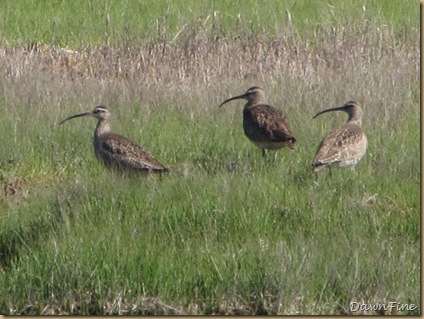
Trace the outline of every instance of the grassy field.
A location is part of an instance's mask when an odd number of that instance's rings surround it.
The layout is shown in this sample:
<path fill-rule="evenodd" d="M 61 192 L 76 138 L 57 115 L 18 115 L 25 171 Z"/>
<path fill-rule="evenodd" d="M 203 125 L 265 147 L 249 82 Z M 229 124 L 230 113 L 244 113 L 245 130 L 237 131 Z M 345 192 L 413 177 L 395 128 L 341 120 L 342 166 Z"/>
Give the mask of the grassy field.
<path fill-rule="evenodd" d="M 284 1 L 267 0 L 265 4 L 254 0 L 220 0 L 204 1 L 182 0 L 178 1 L 164 0 L 154 2 L 126 0 L 115 1 L 107 0 L 72 1 L 56 0 L 44 3 L 34 0 L 25 0 L 13 1 L 3 0 L 0 15 L 0 43 L 11 45 L 27 45 L 31 43 L 41 43 L 84 49 L 88 47 L 109 44 L 124 46 L 138 45 L 147 39 L 173 41 L 184 35 L 190 35 L 194 32 L 210 32 L 219 37 L 239 36 L 249 33 L 257 34 L 265 31 L 273 36 L 287 31 L 287 24 L 292 23 L 295 32 L 311 38 L 317 30 L 339 27 L 343 24 L 348 24 L 359 31 L 363 29 L 363 23 L 372 22 L 380 26 L 393 27 L 398 34 L 407 33 L 411 26 L 417 26 L 419 19 L 418 2 L 402 0 L 390 1 L 369 0 L 355 1 L 331 0 L 327 1 L 291 0 Z"/>
<path fill-rule="evenodd" d="M 268 1 L 264 2 L 248 1 L 58 1 L 2 1 L 0 32 L 0 101 L 2 105 L 0 173 L 0 314 L 351 314 L 350 302 L 420 305 L 420 204 L 419 9 L 413 1 Z M 109 106 L 113 115 L 111 129 L 138 142 L 173 170 L 168 176 L 118 176 L 104 169 L 96 160 L 92 149 L 93 119 L 82 117 L 58 126 L 69 115 L 90 110 L 101 103 Z M 296 151 L 280 150 L 275 161 L 261 156 L 261 152 L 242 134 L 242 101 L 217 108 L 222 101 L 255 85 L 263 87 L 270 103 L 285 110 L 300 147 Z M 369 141 L 367 154 L 354 170 L 323 171 L 316 182 L 310 164 L 324 134 L 347 120 L 345 114 L 330 114 L 311 120 L 315 112 L 353 99 L 364 105 L 363 125 Z M 421 308 L 366 311 L 361 313 L 420 314 Z"/>

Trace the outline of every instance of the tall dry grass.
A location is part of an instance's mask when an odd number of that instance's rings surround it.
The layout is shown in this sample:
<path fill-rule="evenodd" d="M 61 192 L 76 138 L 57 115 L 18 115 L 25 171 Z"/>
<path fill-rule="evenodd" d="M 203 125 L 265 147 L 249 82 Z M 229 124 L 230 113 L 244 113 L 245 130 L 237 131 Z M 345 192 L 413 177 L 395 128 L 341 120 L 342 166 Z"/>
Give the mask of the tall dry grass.
<path fill-rule="evenodd" d="M 19 103 L 31 105 L 33 112 L 37 112 L 44 104 L 61 105 L 69 103 L 75 104 L 75 109 L 90 108 L 100 103 L 114 104 L 125 109 L 128 104 L 132 109 L 137 98 L 145 111 L 169 99 L 188 104 L 192 101 L 198 105 L 197 113 L 213 108 L 222 100 L 232 94 L 242 92 L 252 85 L 263 86 L 269 97 L 271 103 L 287 108 L 296 122 L 324 107 L 354 99 L 362 103 L 366 109 L 365 125 L 382 118 L 384 127 L 399 118 L 411 101 L 418 107 L 419 51 L 418 30 L 412 29 L 411 33 L 395 34 L 389 25 L 375 25 L 366 20 L 361 26 L 347 24 L 337 29 L 323 29 L 317 32 L 313 38 L 302 38 L 287 25 L 275 38 L 265 34 L 243 34 L 238 37 L 228 38 L 196 30 L 189 30 L 170 41 L 151 40 L 140 46 L 88 48 L 78 51 L 49 46 L 33 45 L 26 48 L 0 48 L 0 71 L 5 75 L 3 81 L 5 105 Z M 113 93 L 119 94 L 119 98 L 109 96 Z M 418 109 L 414 107 L 414 114 L 418 116 Z M 20 92 L 16 92 L 17 84 Z"/>

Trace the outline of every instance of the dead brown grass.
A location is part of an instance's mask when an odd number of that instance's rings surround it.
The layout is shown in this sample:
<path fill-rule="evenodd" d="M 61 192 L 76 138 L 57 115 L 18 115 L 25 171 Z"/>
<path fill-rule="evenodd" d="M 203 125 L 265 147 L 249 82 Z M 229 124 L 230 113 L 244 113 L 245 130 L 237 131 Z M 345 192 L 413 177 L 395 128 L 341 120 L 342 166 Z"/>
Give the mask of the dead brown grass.
<path fill-rule="evenodd" d="M 388 26 L 382 27 L 373 26 L 367 23 L 362 30 L 352 30 L 347 26 L 341 29 L 323 30 L 312 39 L 302 39 L 294 34 L 288 29 L 274 38 L 264 34 L 254 36 L 247 34 L 234 38 L 217 38 L 213 41 L 207 36 L 201 33 L 191 35 L 177 41 L 147 43 L 138 47 L 115 47 L 87 48 L 78 51 L 49 46 L 32 45 L 25 48 L 0 48 L 1 61 L 0 68 L 7 77 L 16 80 L 29 74 L 48 74 L 54 78 L 71 81 L 125 79 L 138 81 L 148 87 L 158 85 L 163 86 L 206 85 L 223 80 L 227 82 L 237 79 L 267 80 L 278 79 L 285 71 L 295 78 L 300 78 L 346 71 L 355 63 L 357 68 L 361 66 L 376 66 L 383 61 L 397 61 L 399 68 L 414 60 L 418 68 L 419 42 L 412 41 L 413 35 L 400 37 L 393 34 Z"/>
<path fill-rule="evenodd" d="M 188 97 L 209 102 L 197 104 L 203 109 L 203 105 L 215 105 L 229 95 L 242 92 L 252 85 L 263 86 L 271 97 L 277 95 L 279 104 L 298 109 L 298 104 L 311 115 L 320 108 L 354 99 L 375 108 L 379 112 L 369 112 L 371 122 L 383 117 L 386 123 L 398 118 L 403 109 L 389 106 L 403 105 L 414 99 L 418 103 L 419 57 L 419 41 L 415 41 L 420 31 L 413 29 L 409 34 L 397 35 L 387 26 L 376 26 L 366 22 L 361 28 L 346 26 L 340 29 L 322 30 L 312 38 L 302 39 L 288 28 L 275 37 L 264 34 L 254 36 L 246 34 L 233 38 L 223 38 L 217 37 L 213 40 L 201 32 L 189 34 L 174 41 L 158 41 L 135 47 L 114 47 L 86 48 L 76 51 L 58 47 L 33 45 L 26 48 L 0 48 L 0 71 L 7 77 L 3 80 L 6 99 L 26 103 L 62 105 L 67 101 L 93 106 L 103 102 L 108 93 L 119 93 L 119 104 L 134 103 L 135 98 L 147 105 L 157 105 L 169 98 L 185 102 Z M 292 121 L 300 120 L 305 113 L 294 113 Z M 20 93 L 14 92 L 15 84 L 20 86 Z"/>

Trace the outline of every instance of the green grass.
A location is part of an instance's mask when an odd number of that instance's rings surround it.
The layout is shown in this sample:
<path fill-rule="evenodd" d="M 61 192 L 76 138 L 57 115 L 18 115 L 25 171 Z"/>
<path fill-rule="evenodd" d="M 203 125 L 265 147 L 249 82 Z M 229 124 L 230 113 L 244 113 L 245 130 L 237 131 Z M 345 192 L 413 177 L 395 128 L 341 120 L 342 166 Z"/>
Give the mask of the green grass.
<path fill-rule="evenodd" d="M 412 10 L 412 1 L 374 1 L 354 2 L 338 1 L 292 2 L 272 1 L 260 6 L 254 1 L 176 2 L 148 2 L 75 2 L 57 1 L 44 4 L 43 15 L 32 1 L 2 2 L 8 17 L 0 20 L 2 50 L 0 102 L 4 110 L 0 125 L 1 142 L 0 167 L 0 313 L 7 314 L 228 314 L 347 314 L 350 301 L 376 304 L 392 302 L 420 304 L 420 158 L 418 13 Z M 104 169 L 95 159 L 91 142 L 96 120 L 83 118 L 57 125 L 65 117 L 87 110 L 104 103 L 112 110 L 112 129 L 146 147 L 157 159 L 173 168 L 168 176 L 120 177 Z M 274 163 L 270 153 L 267 159 L 242 133 L 242 102 L 234 102 L 218 109 L 219 102 L 256 84 L 264 88 L 270 103 L 285 109 L 300 147 L 297 151 L 280 150 Z M 364 106 L 364 129 L 370 142 L 366 155 L 354 170 L 336 169 L 322 172 L 316 181 L 310 166 L 316 148 L 326 132 L 346 121 L 346 114 L 331 114 L 311 119 L 318 111 L 354 99 Z M 291 11 L 293 37 L 285 37 L 285 9 Z M 28 52 L 20 48 L 31 41 L 47 45 Z M 166 33 L 158 35 L 156 22 L 166 18 Z M 82 49 L 77 52 L 65 52 L 49 45 L 61 45 Z M 111 19 L 105 36 L 105 14 L 108 10 Z M 219 11 L 214 28 L 210 16 L 214 10 Z M 186 22 L 178 41 L 171 41 Z M 98 48 L 108 42 L 114 49 Z M 55 21 L 45 21 L 55 12 Z M 76 36 L 82 26 L 87 32 Z"/>
<path fill-rule="evenodd" d="M 244 0 L 194 1 L 190 0 L 176 1 L 163 0 L 154 2 L 125 0 L 117 1 L 71 1 L 57 0 L 44 3 L 35 0 L 3 1 L 0 15 L 1 43 L 11 45 L 19 45 L 33 43 L 51 44 L 75 48 L 84 48 L 88 46 L 106 45 L 134 45 L 150 39 L 173 39 L 194 29 L 222 36 L 237 35 L 241 33 L 276 32 L 284 31 L 288 21 L 287 11 L 290 15 L 294 30 L 302 34 L 312 34 L 318 30 L 330 28 L 335 25 L 350 24 L 360 25 L 369 21 L 378 24 L 393 23 L 398 34 L 405 33 L 409 25 L 417 25 L 419 21 L 418 3 L 403 0 L 390 1 L 368 0 L 351 2 L 347 1 L 315 1 L 297 0 L 283 1 L 273 0 L 262 3 L 252 0 Z"/>

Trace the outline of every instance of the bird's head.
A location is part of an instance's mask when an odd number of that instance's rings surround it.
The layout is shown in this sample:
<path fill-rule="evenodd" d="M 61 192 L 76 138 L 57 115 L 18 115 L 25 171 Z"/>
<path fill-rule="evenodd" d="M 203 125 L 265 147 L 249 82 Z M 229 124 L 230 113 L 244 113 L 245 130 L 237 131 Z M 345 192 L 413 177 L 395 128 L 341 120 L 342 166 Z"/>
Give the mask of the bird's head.
<path fill-rule="evenodd" d="M 360 120 L 362 117 L 362 111 L 361 107 L 359 103 L 354 101 L 349 101 L 343 105 L 336 107 L 329 108 L 319 112 L 312 118 L 315 118 L 322 114 L 327 112 L 338 111 L 342 111 L 346 112 L 349 116 L 349 120 Z"/>
<path fill-rule="evenodd" d="M 107 120 L 109 119 L 111 115 L 107 107 L 103 106 L 98 106 L 89 112 L 80 113 L 80 114 L 73 115 L 63 120 L 60 124 L 62 124 L 67 121 L 74 118 L 85 116 L 91 116 L 99 120 Z"/>
<path fill-rule="evenodd" d="M 229 102 L 233 100 L 240 99 L 245 99 L 247 100 L 249 105 L 265 104 L 265 94 L 263 90 L 259 87 L 254 86 L 250 88 L 243 94 L 236 96 L 230 98 L 221 103 L 219 107 L 220 107 Z"/>

